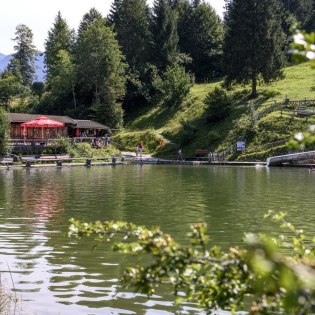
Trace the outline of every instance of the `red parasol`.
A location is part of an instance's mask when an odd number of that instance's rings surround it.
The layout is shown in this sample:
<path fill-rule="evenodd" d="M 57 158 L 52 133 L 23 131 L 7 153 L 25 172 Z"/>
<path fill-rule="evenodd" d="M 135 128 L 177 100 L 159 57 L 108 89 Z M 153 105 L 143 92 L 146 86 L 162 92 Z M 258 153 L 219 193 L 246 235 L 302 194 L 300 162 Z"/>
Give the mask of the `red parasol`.
<path fill-rule="evenodd" d="M 40 116 L 35 119 L 32 120 L 21 124 L 21 127 L 26 128 L 42 128 L 42 140 L 44 137 L 43 129 L 46 128 L 60 128 L 65 126 L 64 123 L 63 123 L 56 121 L 55 121 L 44 116 Z M 24 132 L 25 134 L 27 133 L 25 132 Z"/>

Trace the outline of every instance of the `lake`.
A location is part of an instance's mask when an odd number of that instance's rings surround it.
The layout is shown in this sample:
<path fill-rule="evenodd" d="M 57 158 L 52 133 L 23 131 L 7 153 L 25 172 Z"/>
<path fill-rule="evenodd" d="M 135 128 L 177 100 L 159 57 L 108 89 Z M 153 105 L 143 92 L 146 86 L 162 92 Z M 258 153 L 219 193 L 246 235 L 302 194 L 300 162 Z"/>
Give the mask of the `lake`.
<path fill-rule="evenodd" d="M 207 222 L 211 242 L 225 248 L 241 244 L 244 231 L 277 233 L 277 226 L 262 218 L 268 210 L 286 211 L 291 222 L 305 229 L 307 235 L 314 231 L 315 185 L 315 174 L 305 169 L 284 168 L 152 165 L 127 165 L 113 167 L 40 168 L 0 170 L 0 271 L 7 287 L 12 289 L 22 301 L 18 308 L 18 314 L 144 314 L 148 315 L 195 314 L 200 313 L 193 304 L 174 305 L 171 293 L 165 287 L 152 298 L 132 293 L 121 287 L 118 280 L 124 268 L 131 262 L 130 257 L 112 252 L 110 245 L 104 244 L 91 251 L 95 243 L 92 238 L 79 240 L 66 237 L 68 222 L 71 217 L 88 221 L 101 220 L 123 220 L 148 226 L 159 225 L 178 241 L 185 242 L 190 223 Z"/>

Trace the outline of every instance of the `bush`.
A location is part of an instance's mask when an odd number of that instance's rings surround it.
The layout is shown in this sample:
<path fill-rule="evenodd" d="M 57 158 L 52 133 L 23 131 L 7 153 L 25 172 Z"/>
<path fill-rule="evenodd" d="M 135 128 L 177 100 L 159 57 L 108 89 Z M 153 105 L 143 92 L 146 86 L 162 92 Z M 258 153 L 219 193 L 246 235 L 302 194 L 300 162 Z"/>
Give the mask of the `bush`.
<path fill-rule="evenodd" d="M 221 88 L 217 87 L 207 95 L 204 101 L 205 105 L 207 105 L 207 114 L 206 114 L 208 123 L 209 122 L 215 122 L 220 121 L 227 117 L 229 115 L 231 106 L 231 100 L 226 91 L 227 90 L 225 90 Z"/>
<path fill-rule="evenodd" d="M 143 141 L 144 147 L 144 152 L 153 153 L 151 152 L 156 152 L 160 144 L 160 140 L 165 141 L 162 137 L 153 130 L 149 129 L 144 131 L 130 132 L 121 132 L 116 135 L 112 137 L 112 140 L 118 144 L 121 150 L 134 151 L 137 144 L 138 144 Z"/>
<path fill-rule="evenodd" d="M 190 76 L 185 72 L 185 68 L 178 65 L 172 67 L 168 67 L 161 77 L 157 77 L 154 82 L 154 86 L 157 91 L 158 97 L 158 102 L 162 102 L 165 106 L 170 107 L 177 107 L 181 105 L 189 93 L 190 89 L 192 85 Z"/>
<path fill-rule="evenodd" d="M 209 131 L 207 135 L 208 141 L 208 145 L 210 146 L 217 142 L 221 139 L 221 136 L 219 132 L 215 130 L 210 130 L 212 131 Z"/>
<path fill-rule="evenodd" d="M 4 156 L 7 152 L 8 148 L 9 135 L 9 131 L 10 129 L 7 117 L 7 113 L 1 107 L 0 110 L 0 156 Z"/>

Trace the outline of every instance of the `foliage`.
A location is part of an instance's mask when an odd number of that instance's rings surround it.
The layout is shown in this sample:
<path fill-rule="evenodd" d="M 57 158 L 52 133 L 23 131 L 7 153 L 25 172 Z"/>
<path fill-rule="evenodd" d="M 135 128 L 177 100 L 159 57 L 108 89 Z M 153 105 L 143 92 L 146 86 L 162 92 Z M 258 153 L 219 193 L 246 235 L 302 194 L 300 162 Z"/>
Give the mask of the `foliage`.
<path fill-rule="evenodd" d="M 300 22 L 303 29 L 308 25 L 311 20 L 315 18 L 314 11 L 313 12 L 314 5 L 314 1 L 312 0 L 280 0 L 285 9 L 289 12 L 295 17 L 296 21 Z"/>
<path fill-rule="evenodd" d="M 257 83 L 260 81 L 267 84 L 274 80 L 283 78 L 283 74 L 282 69 L 285 63 L 285 58 L 284 47 L 286 43 L 286 38 L 279 22 L 281 19 L 279 5 L 277 0 L 253 0 L 247 1 L 239 0 L 227 1 L 227 12 L 225 16 L 225 25 L 226 29 L 223 48 L 224 57 L 223 60 L 226 76 L 225 81 L 226 86 L 230 86 L 234 83 L 248 84 L 250 81 L 252 88 L 252 96 L 256 98 L 257 90 Z"/>
<path fill-rule="evenodd" d="M 54 77 L 60 75 L 59 71 L 60 69 L 58 66 L 60 60 L 60 56 L 58 55 L 61 50 L 69 53 L 73 51 L 74 41 L 75 39 L 74 34 L 74 30 L 70 29 L 66 21 L 62 16 L 60 10 L 56 16 L 52 28 L 48 32 L 48 37 L 45 42 L 45 61 L 47 77 L 48 88 L 49 88 Z"/>
<path fill-rule="evenodd" d="M 107 25 L 107 21 L 106 20 L 99 11 L 94 8 L 91 8 L 83 17 L 80 23 L 78 30 L 78 37 L 80 37 L 82 32 L 84 31 L 90 26 L 95 23 L 102 23 L 103 25 Z"/>
<path fill-rule="evenodd" d="M 10 129 L 6 111 L 2 108 L 0 106 L 0 156 L 3 156 L 7 154 L 8 147 L 10 134 Z"/>
<path fill-rule="evenodd" d="M 149 28 L 149 9 L 145 0 L 116 0 L 112 2 L 109 18 L 109 22 L 113 27 L 117 35 L 117 39 L 126 58 L 126 61 L 130 67 L 140 70 L 145 68 L 146 65 L 149 60 L 150 47 L 151 43 L 151 34 Z"/>
<path fill-rule="evenodd" d="M 70 107 L 70 103 L 72 108 L 76 109 L 76 101 L 74 89 L 75 83 L 75 66 L 73 61 L 73 57 L 67 50 L 60 49 L 55 57 L 54 66 L 54 74 L 56 75 L 50 77 L 49 84 L 49 91 L 53 97 L 56 101 L 54 107 L 59 111 L 57 112 L 64 114 Z M 73 96 L 73 101 L 67 101 L 64 108 L 60 107 L 65 103 L 65 100 L 71 99 L 69 95 Z"/>
<path fill-rule="evenodd" d="M 152 39 L 152 35 L 150 31 L 150 15 L 149 8 L 145 0 L 117 0 L 112 3 L 109 17 L 109 21 L 117 35 L 117 39 L 128 64 L 127 75 L 126 94 L 123 106 L 128 111 L 132 111 L 135 107 L 139 107 L 148 101 L 149 95 L 152 88 L 152 78 L 147 74 L 150 67 L 149 64 L 151 57 Z"/>
<path fill-rule="evenodd" d="M 112 139 L 114 142 L 118 143 L 120 150 L 134 151 L 137 144 L 143 141 L 144 147 L 144 153 L 152 153 L 158 150 L 161 140 L 166 141 L 162 137 L 153 130 L 143 130 L 145 131 L 126 132 L 126 131 L 118 133 L 118 134 L 113 136 Z"/>
<path fill-rule="evenodd" d="M 153 84 L 153 85 L 157 91 L 157 97 L 158 101 L 162 102 L 166 107 L 173 107 L 177 108 L 181 105 L 189 93 L 190 89 L 192 85 L 190 76 L 185 72 L 185 68 L 179 65 L 175 65 L 171 67 L 167 67 L 165 72 L 161 76 L 157 76 Z"/>
<path fill-rule="evenodd" d="M 77 77 L 80 78 L 79 84 L 81 85 L 81 93 L 87 94 L 91 95 L 94 106 L 91 117 L 95 116 L 99 117 L 99 121 L 107 124 L 113 127 L 121 127 L 123 118 L 123 112 L 121 108 L 121 102 L 125 93 L 125 80 L 126 82 L 125 71 L 126 66 L 123 61 L 123 57 L 112 29 L 104 25 L 100 20 L 86 28 L 80 35 L 76 49 L 76 54 L 75 61 L 77 65 Z"/>
<path fill-rule="evenodd" d="M 11 65 L 16 61 L 18 61 L 18 65 L 19 71 L 21 75 L 23 85 L 27 86 L 31 86 L 34 77 L 35 71 L 35 51 L 36 53 L 35 47 L 33 43 L 33 34 L 30 28 L 23 24 L 21 24 L 16 27 L 14 42 L 15 41 L 13 58 L 8 65 L 9 70 Z"/>
<path fill-rule="evenodd" d="M 310 151 L 315 149 L 315 125 L 310 125 L 307 132 L 300 132 L 294 135 L 294 138 L 290 139 L 287 143 L 287 147 L 293 150 L 304 151 Z"/>
<path fill-rule="evenodd" d="M 225 252 L 216 246 L 210 246 L 206 231 L 206 224 L 202 223 L 192 225 L 189 235 L 191 243 L 187 246 L 177 243 L 170 235 L 163 233 L 159 226 L 148 229 L 143 226 L 137 226 L 131 223 L 111 221 L 87 223 L 72 219 L 69 229 L 69 236 L 81 237 L 86 236 L 95 236 L 97 241 L 111 241 L 118 236 L 118 242 L 114 243 L 113 250 L 122 253 L 142 256 L 146 255 L 146 260 L 140 265 L 127 267 L 122 277 L 123 284 L 139 292 L 152 295 L 160 284 L 169 284 L 173 289 L 177 302 L 186 301 L 196 302 L 210 313 L 215 310 L 220 309 L 230 310 L 234 314 L 238 311 L 245 309 L 252 314 L 274 314 L 278 312 L 288 314 L 313 314 L 315 291 L 314 281 L 315 273 L 312 267 L 315 259 L 314 240 L 307 239 L 303 232 L 287 221 L 284 213 L 274 214 L 270 212 L 265 216 L 277 222 L 285 232 L 278 237 L 272 237 L 262 234 L 245 234 L 243 248 L 231 248 Z M 244 304 L 245 297 L 251 304 Z"/>
<path fill-rule="evenodd" d="M 9 109 L 11 103 L 14 98 L 20 95 L 25 91 L 25 87 L 21 84 L 18 78 L 9 71 L 5 71 L 0 77 L 0 103 L 5 109 Z"/>
<path fill-rule="evenodd" d="M 238 156 L 236 157 L 235 155 L 235 160 L 242 161 L 265 161 L 268 157 L 273 156 L 288 154 L 288 148 L 285 144 L 280 146 L 274 146 L 270 148 L 264 149 L 249 150 L 245 150 L 245 152 Z"/>
<path fill-rule="evenodd" d="M 304 32 L 297 29 L 296 29 L 293 37 L 293 41 L 291 45 L 292 50 L 288 50 L 292 55 L 293 60 L 300 62 L 309 61 L 310 59 L 310 64 L 313 69 L 315 69 L 315 32 L 309 33 Z"/>
<path fill-rule="evenodd" d="M 40 99 L 41 98 L 43 94 L 45 89 L 45 85 L 44 82 L 40 82 L 36 81 L 37 82 L 33 82 L 31 88 L 33 95 L 37 96 Z"/>
<path fill-rule="evenodd" d="M 179 42 L 179 46 L 181 50 L 192 58 L 192 62 L 187 65 L 187 67 L 196 77 L 196 82 L 203 82 L 218 76 L 222 74 L 222 63 L 221 65 L 222 53 L 223 29 L 221 20 L 211 5 L 205 2 L 198 3 L 192 3 L 187 7 L 183 4 L 184 9 L 180 10 L 178 14 L 179 18 L 178 24 Z"/>
<path fill-rule="evenodd" d="M 159 70 L 164 71 L 167 66 L 171 66 L 177 63 L 179 57 L 178 44 L 179 40 L 177 30 L 177 18 L 175 10 L 172 9 L 170 1 L 166 0 L 154 0 L 151 21 L 151 30 L 153 38 L 153 45 L 152 58 L 153 62 Z"/>
<path fill-rule="evenodd" d="M 237 141 L 241 140 L 246 141 L 250 141 L 258 131 L 258 127 L 256 122 L 253 116 L 249 113 L 250 114 L 242 114 L 240 118 L 236 121 L 235 120 L 234 126 L 228 133 L 227 137 L 228 139 L 228 143 L 235 145 Z"/>
<path fill-rule="evenodd" d="M 70 157 L 80 157 L 80 155 L 75 148 L 73 143 L 70 138 L 66 137 L 62 137 L 58 138 L 55 144 L 57 148 L 58 147 L 63 148 L 64 152 L 68 154 L 69 154 Z"/>
<path fill-rule="evenodd" d="M 226 91 L 227 90 L 221 89 L 223 88 L 216 87 L 213 91 L 209 92 L 204 101 L 205 105 L 207 105 L 207 120 L 210 122 L 214 122 L 219 121 L 226 118 L 229 114 L 231 105 L 231 101 Z"/>

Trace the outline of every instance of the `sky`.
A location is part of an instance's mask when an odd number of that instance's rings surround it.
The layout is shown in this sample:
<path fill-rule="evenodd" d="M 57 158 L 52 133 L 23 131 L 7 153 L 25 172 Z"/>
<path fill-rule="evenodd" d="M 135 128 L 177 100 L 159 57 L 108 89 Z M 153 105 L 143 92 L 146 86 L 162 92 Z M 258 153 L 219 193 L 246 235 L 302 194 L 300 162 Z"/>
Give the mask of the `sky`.
<path fill-rule="evenodd" d="M 112 0 L 26 0 L 7 0 L 5 1 L 1 1 L 0 10 L 0 53 L 9 54 L 13 53 L 14 42 L 11 40 L 14 36 L 16 26 L 20 24 L 24 24 L 32 30 L 33 34 L 33 42 L 38 50 L 43 51 L 45 39 L 47 38 L 48 31 L 52 26 L 58 11 L 61 11 L 62 16 L 66 19 L 70 27 L 76 30 L 84 14 L 88 12 L 93 6 L 105 16 L 108 14 Z M 224 0 L 205 0 L 208 2 L 214 7 L 220 16 L 222 16 L 224 3 Z M 150 6 L 153 0 L 147 0 L 147 1 Z"/>

